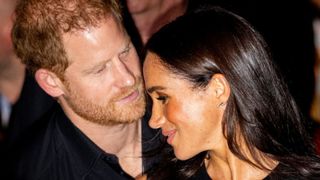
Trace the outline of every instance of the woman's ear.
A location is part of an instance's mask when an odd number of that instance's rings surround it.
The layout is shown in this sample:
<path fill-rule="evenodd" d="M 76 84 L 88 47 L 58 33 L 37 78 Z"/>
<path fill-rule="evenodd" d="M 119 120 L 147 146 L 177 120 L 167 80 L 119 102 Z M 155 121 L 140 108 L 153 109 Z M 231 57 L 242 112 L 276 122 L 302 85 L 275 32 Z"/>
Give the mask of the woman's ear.
<path fill-rule="evenodd" d="M 35 74 L 35 78 L 40 87 L 48 94 L 53 97 L 58 97 L 64 94 L 63 87 L 62 88 L 63 84 L 59 77 L 58 79 L 56 74 L 46 69 L 38 69 Z"/>
<path fill-rule="evenodd" d="M 216 101 L 220 104 L 226 104 L 227 101 L 230 95 L 230 87 L 228 82 L 225 77 L 221 74 L 215 74 L 211 79 L 210 83 L 209 84 L 210 88 L 213 93 L 213 96 L 219 101 Z"/>

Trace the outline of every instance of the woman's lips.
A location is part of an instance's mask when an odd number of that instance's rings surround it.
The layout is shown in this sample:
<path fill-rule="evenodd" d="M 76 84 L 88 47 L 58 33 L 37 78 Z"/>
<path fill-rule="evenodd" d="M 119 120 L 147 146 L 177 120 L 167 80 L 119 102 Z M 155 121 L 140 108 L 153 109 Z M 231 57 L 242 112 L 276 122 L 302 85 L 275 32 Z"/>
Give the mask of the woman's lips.
<path fill-rule="evenodd" d="M 164 131 L 163 129 L 162 132 L 163 135 L 169 137 L 167 139 L 167 143 L 170 144 L 172 144 L 174 137 L 176 133 L 176 130 Z"/>

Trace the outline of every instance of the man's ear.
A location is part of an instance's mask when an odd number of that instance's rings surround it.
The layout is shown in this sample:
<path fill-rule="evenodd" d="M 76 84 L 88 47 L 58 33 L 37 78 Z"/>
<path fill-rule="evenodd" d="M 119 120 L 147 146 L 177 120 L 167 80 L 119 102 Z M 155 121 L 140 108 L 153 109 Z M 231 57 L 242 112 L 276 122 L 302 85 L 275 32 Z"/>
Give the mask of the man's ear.
<path fill-rule="evenodd" d="M 40 87 L 48 94 L 53 97 L 58 97 L 64 94 L 63 88 L 63 84 L 59 78 L 58 79 L 57 75 L 50 71 L 46 69 L 38 69 L 35 74 L 35 78 Z"/>
<path fill-rule="evenodd" d="M 225 77 L 221 74 L 215 74 L 211 79 L 210 84 L 210 88 L 213 92 L 214 97 L 217 98 L 220 103 L 226 103 L 230 95 L 230 87 L 228 82 Z"/>

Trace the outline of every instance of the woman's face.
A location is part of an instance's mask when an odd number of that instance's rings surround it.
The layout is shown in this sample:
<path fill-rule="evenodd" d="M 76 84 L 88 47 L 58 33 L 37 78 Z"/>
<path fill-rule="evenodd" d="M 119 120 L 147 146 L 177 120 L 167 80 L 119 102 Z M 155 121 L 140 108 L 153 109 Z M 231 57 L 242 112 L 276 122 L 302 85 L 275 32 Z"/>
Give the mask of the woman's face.
<path fill-rule="evenodd" d="M 152 128 L 161 128 L 163 135 L 168 137 L 167 142 L 173 146 L 176 157 L 181 160 L 185 160 L 190 158 L 203 151 L 219 148 L 224 139 L 222 132 L 221 124 L 224 108 L 219 107 L 220 99 L 216 97 L 217 91 L 214 89 L 215 85 L 208 85 L 208 87 L 204 89 L 196 89 L 192 88 L 191 83 L 184 79 L 173 74 L 159 62 L 159 57 L 155 54 L 148 52 L 143 68 L 146 88 L 153 101 L 152 114 L 149 124 Z"/>

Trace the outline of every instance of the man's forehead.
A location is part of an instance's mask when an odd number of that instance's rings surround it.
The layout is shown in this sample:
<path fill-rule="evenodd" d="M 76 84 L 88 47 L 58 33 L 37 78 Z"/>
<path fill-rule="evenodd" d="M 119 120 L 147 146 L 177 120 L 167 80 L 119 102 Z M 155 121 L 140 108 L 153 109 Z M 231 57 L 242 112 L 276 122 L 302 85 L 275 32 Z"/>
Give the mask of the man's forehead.
<path fill-rule="evenodd" d="M 72 36 L 73 35 L 81 35 L 84 33 L 86 33 L 94 31 L 102 27 L 107 28 L 116 28 L 118 32 L 120 32 L 124 34 L 128 34 L 127 33 L 122 22 L 122 21 L 119 20 L 112 15 L 109 15 L 101 19 L 97 22 L 93 24 L 83 24 L 79 23 L 79 25 L 74 28 L 69 29 L 67 32 L 63 32 L 62 35 L 64 37 Z M 69 26 L 67 23 L 66 26 Z"/>
<path fill-rule="evenodd" d="M 106 24 L 100 24 L 96 27 L 87 27 L 86 29 L 76 32 L 63 34 L 63 41 L 64 47 L 68 57 L 69 65 L 73 64 L 75 59 L 82 60 L 82 61 L 86 59 L 91 59 L 90 65 L 94 66 L 94 64 L 111 59 L 115 55 L 126 49 L 131 41 L 129 36 L 126 31 L 121 28 L 122 26 L 115 23 L 111 24 L 110 23 Z M 103 30 L 99 29 L 102 25 L 105 28 L 110 28 L 110 25 L 119 27 L 111 31 L 115 34 L 109 34 Z M 120 36 L 118 38 L 116 34 Z M 81 51 L 77 50 L 81 49 Z"/>

